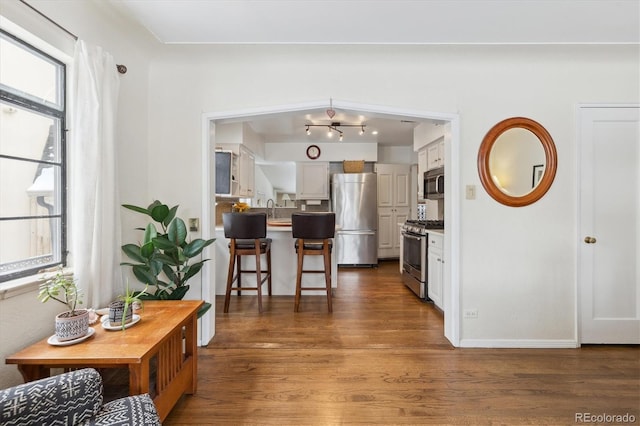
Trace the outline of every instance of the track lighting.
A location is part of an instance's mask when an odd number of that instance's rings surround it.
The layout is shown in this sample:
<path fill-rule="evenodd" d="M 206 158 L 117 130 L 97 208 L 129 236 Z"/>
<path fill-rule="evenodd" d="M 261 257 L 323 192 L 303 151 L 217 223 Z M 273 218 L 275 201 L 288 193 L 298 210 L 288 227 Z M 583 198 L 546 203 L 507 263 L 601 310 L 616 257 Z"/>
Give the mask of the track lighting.
<path fill-rule="evenodd" d="M 311 135 L 310 127 L 324 127 L 328 128 L 327 137 L 333 138 L 333 132 L 337 132 L 339 136 L 339 140 L 343 142 L 344 132 L 338 128 L 340 127 L 360 127 L 359 134 L 362 135 L 365 133 L 365 129 L 366 125 L 362 124 L 355 125 L 347 124 L 342 124 L 338 122 L 333 122 L 330 124 L 305 124 L 306 130 L 306 135 Z"/>

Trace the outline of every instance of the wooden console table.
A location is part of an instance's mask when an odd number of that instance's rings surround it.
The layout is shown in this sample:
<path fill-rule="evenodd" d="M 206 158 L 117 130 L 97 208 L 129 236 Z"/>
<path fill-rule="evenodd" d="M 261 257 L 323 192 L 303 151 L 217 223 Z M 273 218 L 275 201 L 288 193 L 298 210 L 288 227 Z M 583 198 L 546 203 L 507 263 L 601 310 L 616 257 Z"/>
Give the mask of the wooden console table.
<path fill-rule="evenodd" d="M 141 318 L 139 322 L 123 331 L 107 331 L 98 323 L 91 326 L 95 329 L 94 335 L 80 343 L 68 346 L 52 346 L 44 339 L 6 358 L 6 364 L 16 364 L 26 382 L 50 376 L 50 368 L 74 369 L 87 367 L 100 368 L 116 368 L 129 367 L 129 395 L 150 393 L 150 361 L 156 356 L 157 369 L 154 401 L 162 422 L 183 393 L 195 394 L 197 385 L 197 312 L 203 301 L 145 301 L 143 310 L 136 312 Z"/>

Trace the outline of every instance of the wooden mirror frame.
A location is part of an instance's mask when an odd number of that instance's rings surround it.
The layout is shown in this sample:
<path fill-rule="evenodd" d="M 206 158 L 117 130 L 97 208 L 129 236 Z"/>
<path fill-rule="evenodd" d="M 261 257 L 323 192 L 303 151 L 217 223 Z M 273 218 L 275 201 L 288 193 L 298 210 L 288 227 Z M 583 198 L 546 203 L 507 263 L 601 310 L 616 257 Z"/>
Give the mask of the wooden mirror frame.
<path fill-rule="evenodd" d="M 536 121 L 523 117 L 513 117 L 504 120 L 493 126 L 485 136 L 480 146 L 477 160 L 478 170 L 481 182 L 488 194 L 497 201 L 507 206 L 518 207 L 529 205 L 542 198 L 551 186 L 555 177 L 557 166 L 557 152 L 552 138 L 546 129 Z M 537 186 L 528 193 L 521 196 L 512 196 L 505 193 L 494 182 L 490 172 L 489 159 L 492 148 L 499 136 L 508 130 L 515 128 L 522 128 L 531 131 L 540 141 L 545 153 L 545 171 Z"/>

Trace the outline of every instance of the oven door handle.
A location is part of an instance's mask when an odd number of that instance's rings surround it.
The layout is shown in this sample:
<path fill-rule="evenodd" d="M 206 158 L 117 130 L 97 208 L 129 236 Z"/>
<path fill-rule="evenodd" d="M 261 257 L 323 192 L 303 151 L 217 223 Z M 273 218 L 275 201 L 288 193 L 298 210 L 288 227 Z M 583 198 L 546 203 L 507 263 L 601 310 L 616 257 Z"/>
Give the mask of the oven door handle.
<path fill-rule="evenodd" d="M 423 237 L 417 236 L 403 232 L 402 231 L 402 235 L 407 238 L 413 239 L 419 241 L 421 241 Z"/>

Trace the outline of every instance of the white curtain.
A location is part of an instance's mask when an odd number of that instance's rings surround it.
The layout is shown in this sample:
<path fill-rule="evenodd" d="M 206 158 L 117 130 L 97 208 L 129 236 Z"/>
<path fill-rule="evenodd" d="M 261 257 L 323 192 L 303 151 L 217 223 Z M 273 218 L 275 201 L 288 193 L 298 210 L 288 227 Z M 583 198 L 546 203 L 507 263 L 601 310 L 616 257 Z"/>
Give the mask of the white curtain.
<path fill-rule="evenodd" d="M 121 239 L 120 214 L 115 133 L 119 84 L 119 77 L 113 57 L 99 47 L 87 45 L 84 41 L 78 40 L 75 49 L 71 90 L 71 123 L 69 135 L 70 173 L 70 199 L 68 208 L 71 226 L 71 253 L 74 275 L 84 292 L 84 308 L 103 308 L 122 291 L 122 278 L 120 265 Z"/>

